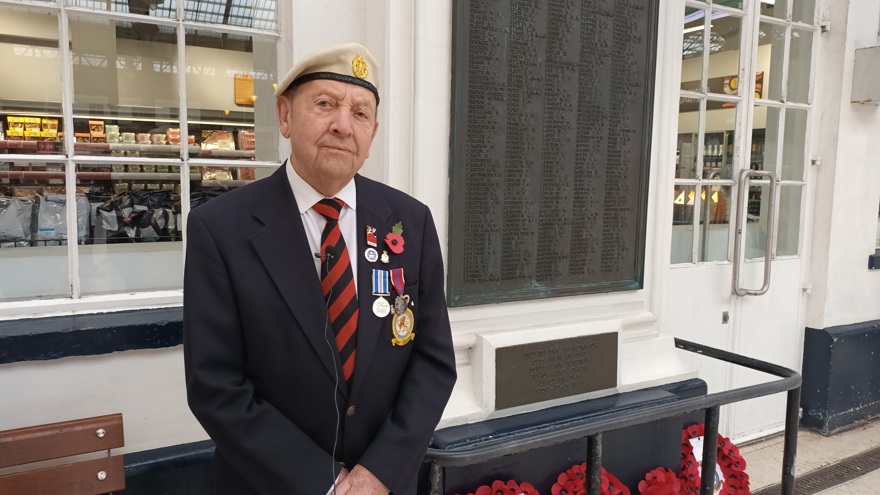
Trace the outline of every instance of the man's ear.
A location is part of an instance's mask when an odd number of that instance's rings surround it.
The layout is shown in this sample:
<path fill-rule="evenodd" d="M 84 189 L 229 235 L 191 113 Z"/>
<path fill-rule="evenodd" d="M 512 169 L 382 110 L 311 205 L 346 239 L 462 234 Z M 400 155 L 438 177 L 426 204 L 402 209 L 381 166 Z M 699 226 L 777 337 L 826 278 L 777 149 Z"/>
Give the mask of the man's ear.
<path fill-rule="evenodd" d="M 292 106 L 291 98 L 283 94 L 276 98 L 276 115 L 278 127 L 281 134 L 285 139 L 290 139 L 290 127 L 289 123 Z"/>

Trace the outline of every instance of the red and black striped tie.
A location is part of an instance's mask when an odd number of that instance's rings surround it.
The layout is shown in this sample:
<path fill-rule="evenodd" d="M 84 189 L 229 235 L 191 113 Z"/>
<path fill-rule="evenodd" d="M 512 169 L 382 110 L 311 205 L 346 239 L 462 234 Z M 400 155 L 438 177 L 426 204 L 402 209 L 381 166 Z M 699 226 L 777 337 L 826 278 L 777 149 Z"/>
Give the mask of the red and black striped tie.
<path fill-rule="evenodd" d="M 321 239 L 321 253 L 332 255 L 324 258 L 321 283 L 329 314 L 329 320 L 334 331 L 337 348 L 340 354 L 345 381 L 349 382 L 354 370 L 356 341 L 355 337 L 358 321 L 358 305 L 355 285 L 348 251 L 338 223 L 341 210 L 345 203 L 341 199 L 322 199 L 312 207 L 327 220 Z"/>

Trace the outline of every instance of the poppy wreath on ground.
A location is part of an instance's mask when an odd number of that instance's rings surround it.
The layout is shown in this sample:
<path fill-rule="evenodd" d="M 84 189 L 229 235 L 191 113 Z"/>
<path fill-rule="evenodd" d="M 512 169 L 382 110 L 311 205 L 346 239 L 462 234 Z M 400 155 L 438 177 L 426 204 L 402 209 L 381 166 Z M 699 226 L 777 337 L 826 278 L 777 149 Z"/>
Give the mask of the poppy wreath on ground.
<path fill-rule="evenodd" d="M 581 463 L 573 466 L 558 476 L 557 481 L 551 488 L 552 495 L 584 495 L 586 492 L 587 467 L 586 463 Z M 631 495 L 629 489 L 617 478 L 603 468 L 600 468 L 600 495 Z"/>
<path fill-rule="evenodd" d="M 682 492 L 682 485 L 677 475 L 671 470 L 658 467 L 647 474 L 644 480 L 640 481 L 638 485 L 639 495 L 680 495 Z"/>
<path fill-rule="evenodd" d="M 714 494 L 719 495 L 751 495 L 749 484 L 749 478 L 745 470 L 746 464 L 737 447 L 727 438 L 718 434 L 716 462 L 723 478 L 722 486 L 716 486 Z M 700 466 L 696 459 L 691 439 L 704 437 L 704 426 L 700 424 L 695 424 L 684 429 L 682 433 L 682 453 L 679 477 L 682 486 L 681 493 L 686 494 L 699 494 L 701 481 L 700 474 Z"/>
<path fill-rule="evenodd" d="M 495 480 L 489 485 L 480 486 L 476 491 L 467 495 L 539 495 L 539 493 L 531 484 L 526 482 L 518 483 L 512 480 L 505 482 L 499 480 Z"/>

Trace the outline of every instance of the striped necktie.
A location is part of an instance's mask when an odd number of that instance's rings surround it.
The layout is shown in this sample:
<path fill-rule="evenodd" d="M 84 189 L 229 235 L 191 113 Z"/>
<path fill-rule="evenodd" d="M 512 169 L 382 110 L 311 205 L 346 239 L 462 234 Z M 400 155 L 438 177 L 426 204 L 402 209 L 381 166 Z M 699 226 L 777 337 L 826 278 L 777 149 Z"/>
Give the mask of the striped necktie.
<path fill-rule="evenodd" d="M 358 302 L 350 259 L 338 222 L 341 210 L 345 204 L 341 199 L 322 199 L 312 207 L 327 220 L 321 239 L 321 254 L 331 255 L 324 258 L 321 282 L 323 294 L 327 303 L 330 323 L 334 331 L 336 345 L 340 355 L 345 380 L 349 383 L 354 370 L 356 341 L 355 336 L 358 320 Z"/>

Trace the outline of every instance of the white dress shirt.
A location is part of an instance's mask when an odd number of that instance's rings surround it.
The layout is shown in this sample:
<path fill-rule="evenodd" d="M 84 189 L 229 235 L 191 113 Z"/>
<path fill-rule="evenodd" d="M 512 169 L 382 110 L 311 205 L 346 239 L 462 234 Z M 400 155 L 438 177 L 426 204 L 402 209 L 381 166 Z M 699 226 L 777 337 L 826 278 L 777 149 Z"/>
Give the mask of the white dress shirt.
<path fill-rule="evenodd" d="M 321 237 L 327 220 L 311 207 L 325 197 L 306 182 L 297 174 L 287 159 L 284 164 L 289 182 L 293 193 L 296 199 L 311 253 L 320 253 Z M 357 253 L 357 223 L 356 212 L 357 198 L 355 181 L 353 179 L 334 196 L 346 203 L 340 213 L 339 224 L 349 255 L 356 291 L 357 289 L 357 270 L 359 253 Z M 316 273 L 320 281 L 321 275 L 321 259 L 314 258 Z"/>

